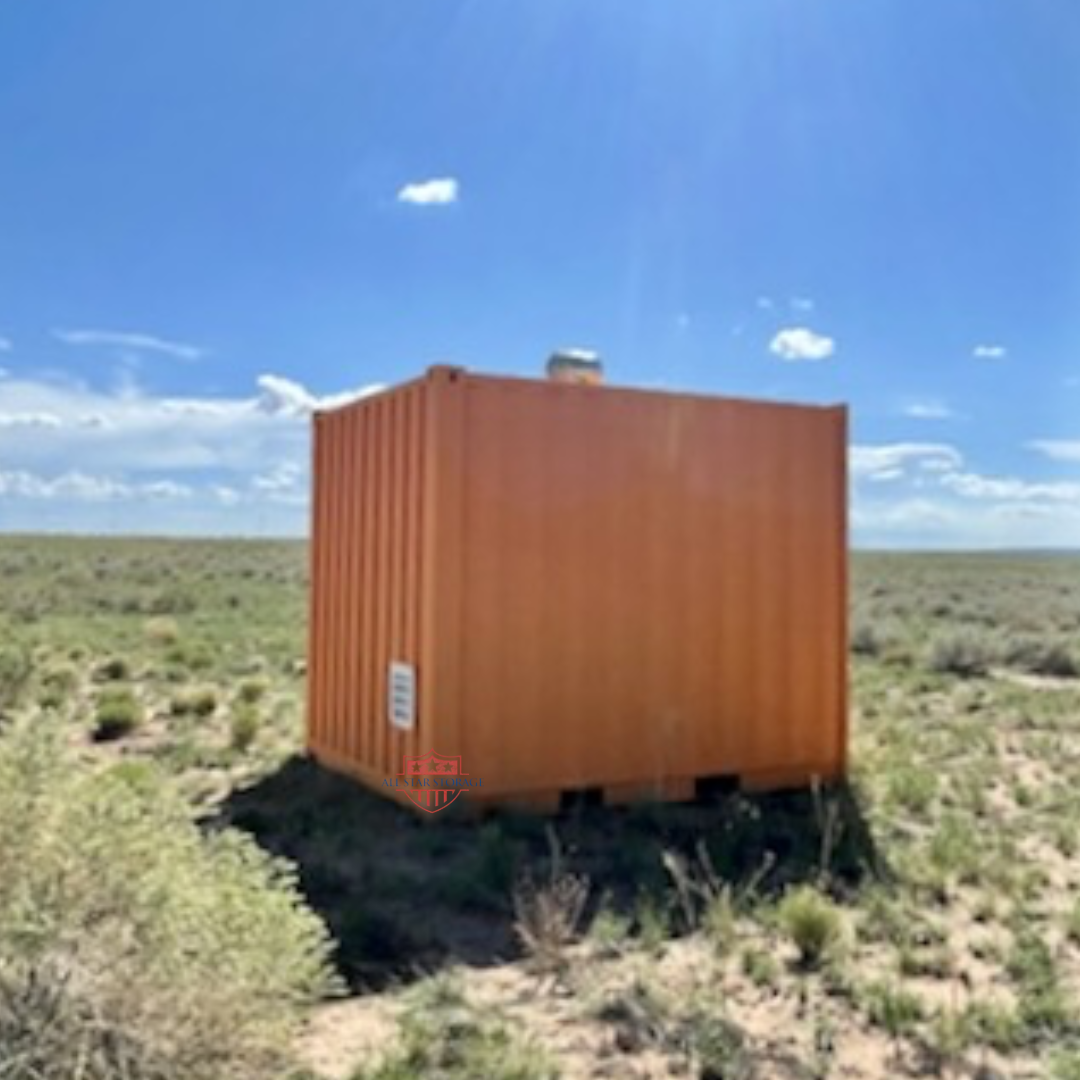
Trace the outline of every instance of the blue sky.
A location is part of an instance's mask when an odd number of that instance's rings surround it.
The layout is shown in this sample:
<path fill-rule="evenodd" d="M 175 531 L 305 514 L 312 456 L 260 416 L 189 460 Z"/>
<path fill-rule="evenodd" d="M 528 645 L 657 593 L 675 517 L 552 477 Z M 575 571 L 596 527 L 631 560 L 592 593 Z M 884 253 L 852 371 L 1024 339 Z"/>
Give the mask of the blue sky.
<path fill-rule="evenodd" d="M 300 533 L 306 528 L 307 420 L 313 406 L 450 361 L 484 372 L 536 374 L 554 345 L 600 350 L 613 383 L 852 404 L 853 537 L 864 546 L 1080 545 L 1080 15 L 1076 0 L 864 0 L 304 0 L 8 2 L 0 19 L 0 528 L 187 532 Z"/>

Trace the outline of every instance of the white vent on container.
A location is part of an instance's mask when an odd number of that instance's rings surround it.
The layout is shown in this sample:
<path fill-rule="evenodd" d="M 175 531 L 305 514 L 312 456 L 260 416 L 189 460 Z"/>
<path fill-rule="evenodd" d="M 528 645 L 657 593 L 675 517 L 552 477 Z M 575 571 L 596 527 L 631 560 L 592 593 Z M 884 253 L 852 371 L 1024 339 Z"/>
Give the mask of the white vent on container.
<path fill-rule="evenodd" d="M 401 730 L 412 730 L 415 725 L 415 670 L 413 665 L 393 660 L 389 665 L 388 690 L 388 717 L 390 725 Z"/>

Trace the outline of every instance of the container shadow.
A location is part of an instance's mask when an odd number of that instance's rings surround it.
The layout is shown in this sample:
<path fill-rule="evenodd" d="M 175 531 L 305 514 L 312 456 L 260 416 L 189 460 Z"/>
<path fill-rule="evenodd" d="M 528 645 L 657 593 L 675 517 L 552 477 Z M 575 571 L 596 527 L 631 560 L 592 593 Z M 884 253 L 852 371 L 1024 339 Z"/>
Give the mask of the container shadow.
<path fill-rule="evenodd" d="M 354 991 L 409 980 L 455 961 L 482 967 L 519 956 L 514 926 L 514 886 L 528 878 L 542 883 L 549 870 L 553 837 L 568 871 L 587 877 L 590 887 L 589 918 L 601 905 L 633 922 L 644 905 L 668 919 L 674 934 L 686 930 L 685 902 L 680 906 L 671 871 L 672 855 L 698 881 L 712 876 L 740 892 L 768 898 L 794 883 L 825 879 L 836 893 L 854 891 L 869 880 L 890 879 L 853 790 L 846 786 L 769 794 L 721 793 L 706 801 L 683 804 L 641 804 L 625 808 L 581 807 L 552 816 L 496 811 L 482 818 L 450 811 L 431 819 L 412 812 L 322 768 L 306 757 L 295 757 L 255 785 L 237 791 L 220 807 L 211 827 L 231 825 L 251 835 L 265 850 L 295 862 L 306 900 L 324 918 L 338 944 L 337 961 L 342 976 Z"/>

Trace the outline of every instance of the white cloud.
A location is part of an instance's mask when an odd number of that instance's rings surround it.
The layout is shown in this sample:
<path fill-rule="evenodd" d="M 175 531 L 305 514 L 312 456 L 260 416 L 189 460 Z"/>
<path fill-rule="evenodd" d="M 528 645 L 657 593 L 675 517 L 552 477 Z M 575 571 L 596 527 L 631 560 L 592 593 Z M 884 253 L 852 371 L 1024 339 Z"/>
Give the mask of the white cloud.
<path fill-rule="evenodd" d="M 937 498 L 913 498 L 887 503 L 856 500 L 851 518 L 857 544 L 873 547 L 907 547 L 962 550 L 1014 548 L 1044 548 L 1050 545 L 1065 548 L 1080 547 L 1080 506 L 1031 500 L 1011 502 L 947 502 Z"/>
<path fill-rule="evenodd" d="M 904 415 L 917 419 L 934 420 L 943 420 L 953 418 L 955 415 L 951 408 L 943 402 L 931 400 L 932 401 L 914 402 L 904 407 L 903 411 Z"/>
<path fill-rule="evenodd" d="M 105 477 L 93 477 L 77 471 L 70 471 L 48 478 L 23 470 L 0 471 L 0 497 L 16 497 L 24 499 L 47 500 L 62 498 L 75 501 L 106 501 L 131 497 L 133 490 L 130 486 Z"/>
<path fill-rule="evenodd" d="M 314 409 L 334 407 L 374 391 L 371 386 L 320 397 L 284 376 L 269 374 L 258 377 L 256 394 L 236 397 L 177 397 L 152 395 L 131 384 L 107 392 L 80 383 L 18 378 L 5 381 L 0 416 L 0 459 L 6 467 L 48 468 L 62 471 L 74 461 L 87 470 L 135 472 L 214 468 L 253 471 L 264 469 L 268 462 L 292 459 L 306 451 L 307 419 Z"/>
<path fill-rule="evenodd" d="M 108 502 L 144 499 L 163 501 L 190 498 L 194 493 L 192 487 L 169 480 L 160 480 L 132 484 L 111 476 L 91 475 L 77 470 L 64 472 L 50 477 L 23 470 L 0 471 L 0 497 L 11 496 L 23 499 L 48 501 L 57 500 L 80 502 Z"/>
<path fill-rule="evenodd" d="M 204 350 L 194 345 L 145 333 L 94 329 L 53 329 L 52 334 L 58 340 L 71 346 L 92 346 L 113 348 L 136 352 L 154 352 L 187 361 L 196 361 L 204 355 Z"/>
<path fill-rule="evenodd" d="M 947 444 L 925 443 L 896 443 L 879 445 L 853 445 L 849 451 L 849 468 L 853 478 L 881 481 L 896 480 L 908 475 L 908 470 L 912 465 L 923 472 L 943 472 L 960 468 L 964 462 L 962 456 L 956 448 Z"/>
<path fill-rule="evenodd" d="M 268 473 L 255 476 L 252 482 L 252 487 L 259 491 L 280 494 L 286 492 L 296 491 L 304 481 L 303 472 L 297 463 L 289 461 L 280 463 Z"/>
<path fill-rule="evenodd" d="M 212 495 L 217 502 L 224 506 L 234 506 L 242 501 L 242 495 L 237 489 L 224 485 L 212 485 L 210 489 Z"/>
<path fill-rule="evenodd" d="M 317 407 L 317 399 L 298 383 L 285 377 L 265 373 L 256 379 L 260 391 L 258 406 L 260 410 L 270 415 L 280 415 L 290 417 L 300 417 L 308 415 Z"/>
<path fill-rule="evenodd" d="M 889 482 L 902 479 L 905 475 L 903 468 L 896 466 L 891 466 L 865 473 L 865 478 L 876 483 Z"/>
<path fill-rule="evenodd" d="M 107 417 L 99 413 L 89 413 L 80 415 L 75 418 L 75 422 L 78 426 L 90 428 L 107 428 L 111 426 L 111 423 Z"/>
<path fill-rule="evenodd" d="M 856 501 L 851 512 L 851 524 L 857 529 L 894 532 L 902 534 L 914 530 L 945 527 L 952 528 L 957 524 L 958 515 L 952 507 L 930 499 L 912 498 L 886 503 L 866 504 Z"/>
<path fill-rule="evenodd" d="M 256 381 L 260 391 L 258 407 L 267 414 L 294 417 L 306 417 L 316 410 L 336 408 L 349 402 L 378 392 L 385 388 L 383 384 L 376 384 L 320 397 L 313 395 L 299 383 L 281 376 L 267 374 L 258 376 Z"/>
<path fill-rule="evenodd" d="M 771 352 L 786 361 L 819 361 L 827 358 L 834 354 L 836 347 L 834 339 L 817 333 L 805 327 L 795 327 L 781 330 L 773 338 L 769 346 Z"/>
<path fill-rule="evenodd" d="M 133 384 L 105 392 L 68 379 L 17 379 L 3 383 L 3 410 L 0 414 L 0 516 L 5 528 L 31 531 L 46 529 L 121 532 L 302 534 L 307 526 L 311 411 L 339 405 L 373 391 L 373 387 L 320 396 L 292 379 L 270 374 L 262 376 L 252 394 L 228 397 L 170 397 L 152 394 Z"/>
<path fill-rule="evenodd" d="M 7 337 L 0 335 L 0 352 L 7 352 L 13 350 L 13 342 Z"/>
<path fill-rule="evenodd" d="M 815 307 L 815 303 L 813 299 L 808 297 L 797 297 L 791 297 L 789 303 L 791 308 L 796 311 L 803 312 L 808 312 L 813 311 Z"/>
<path fill-rule="evenodd" d="M 993 360 L 1004 359 L 1007 355 L 1007 349 L 1003 346 L 999 344 L 977 344 L 972 351 L 973 358 L 980 359 Z"/>
<path fill-rule="evenodd" d="M 1051 481 L 1047 482 L 1032 482 L 1010 477 L 989 477 L 969 472 L 950 472 L 940 478 L 940 485 L 965 498 L 1014 502 L 1019 501 L 1074 502 L 1080 507 L 1080 482 Z"/>
<path fill-rule="evenodd" d="M 54 414 L 39 412 L 27 412 L 23 413 L 0 413 L 0 428 L 58 428 L 62 426 L 60 418 Z"/>
<path fill-rule="evenodd" d="M 322 396 L 286 376 L 266 373 L 248 393 L 229 396 L 157 395 L 133 382 L 103 390 L 65 376 L 19 377 L 4 381 L 0 393 L 0 519 L 5 529 L 196 534 L 302 534 L 307 526 L 310 455 L 310 415 L 313 410 L 343 404 L 378 388 L 366 387 Z"/>
<path fill-rule="evenodd" d="M 987 476 L 966 468 L 961 451 L 946 443 L 910 443 L 852 446 L 849 455 L 852 490 L 851 521 L 856 542 L 864 546 L 896 546 L 962 549 L 975 548 L 1080 546 L 1080 482 L 1029 479 L 1013 476 Z"/>
<path fill-rule="evenodd" d="M 190 486 L 167 480 L 161 480 L 144 484 L 135 489 L 150 498 L 164 500 L 186 499 L 195 494 Z"/>
<path fill-rule="evenodd" d="M 415 205 L 447 205 L 457 202 L 459 194 L 459 185 L 457 179 L 450 177 L 443 177 L 405 184 L 397 193 L 398 201 Z"/>
<path fill-rule="evenodd" d="M 1080 440 L 1034 440 L 1027 443 L 1027 447 L 1045 455 L 1053 460 L 1071 462 L 1080 462 Z"/>

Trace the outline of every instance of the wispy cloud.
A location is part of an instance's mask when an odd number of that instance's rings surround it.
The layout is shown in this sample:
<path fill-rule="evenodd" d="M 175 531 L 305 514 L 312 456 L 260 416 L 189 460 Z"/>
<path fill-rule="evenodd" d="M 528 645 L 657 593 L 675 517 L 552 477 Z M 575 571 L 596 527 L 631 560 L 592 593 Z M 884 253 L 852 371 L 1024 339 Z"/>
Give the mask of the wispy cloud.
<path fill-rule="evenodd" d="M 313 410 L 337 405 L 372 392 L 377 386 L 320 396 L 297 382 L 280 375 L 260 375 L 253 395 L 240 397 L 171 397 L 149 394 L 137 386 L 106 392 L 75 383 L 22 379 L 5 380 L 0 411 L 0 459 L 6 468 L 48 476 L 68 472 L 76 462 L 83 473 L 112 476 L 129 483 L 138 474 L 169 472 L 245 490 L 255 476 L 288 462 L 307 469 L 308 420 Z"/>
<path fill-rule="evenodd" d="M 948 405 L 943 402 L 935 400 L 914 402 L 905 406 L 902 411 L 904 415 L 915 419 L 932 420 L 944 420 L 954 418 L 956 414 Z"/>
<path fill-rule="evenodd" d="M 849 465 L 853 478 L 883 481 L 902 479 L 914 467 L 925 472 L 940 473 L 960 468 L 964 460 L 959 450 L 947 443 L 905 443 L 852 446 L 849 452 Z"/>
<path fill-rule="evenodd" d="M 10 352 L 13 348 L 13 343 L 10 338 L 0 335 L 0 352 Z"/>
<path fill-rule="evenodd" d="M 323 396 L 314 395 L 299 383 L 285 377 L 271 374 L 259 375 L 256 382 L 260 392 L 257 403 L 261 410 L 270 414 L 292 417 L 304 417 L 319 409 L 331 409 L 384 389 L 383 384 L 373 384 L 360 388 Z"/>
<path fill-rule="evenodd" d="M 836 344 L 833 338 L 815 332 L 805 327 L 794 327 L 780 330 L 772 339 L 769 346 L 771 352 L 786 361 L 820 361 L 832 356 L 836 350 Z"/>
<path fill-rule="evenodd" d="M 9 428 L 58 428 L 62 426 L 62 420 L 54 414 L 42 412 L 18 412 L 12 413 L 0 412 L 0 429 Z"/>
<path fill-rule="evenodd" d="M 93 329 L 54 329 L 51 334 L 66 345 L 106 347 L 135 352 L 153 352 L 187 361 L 195 361 L 205 355 L 205 350 L 197 346 L 147 333 Z"/>
<path fill-rule="evenodd" d="M 755 303 L 757 308 L 761 310 L 772 310 L 774 307 L 774 302 L 772 298 L 768 296 L 762 295 L 757 297 Z"/>
<path fill-rule="evenodd" d="M 1054 460 L 1070 462 L 1080 462 L 1080 440 L 1067 440 L 1043 439 L 1029 441 L 1026 446 Z"/>
<path fill-rule="evenodd" d="M 397 201 L 415 205 L 446 205 L 455 203 L 459 196 L 459 183 L 455 177 L 443 177 L 405 184 L 397 193 Z"/>
<path fill-rule="evenodd" d="M 373 386 L 321 396 L 292 378 L 270 373 L 260 376 L 249 395 L 165 397 L 148 392 L 133 382 L 110 390 L 97 389 L 70 379 L 19 377 L 4 381 L 0 401 L 0 518 L 7 529 L 125 532 L 301 534 L 305 529 L 310 477 L 310 417 L 313 410 L 334 406 L 372 392 Z"/>
<path fill-rule="evenodd" d="M 967 498 L 988 500 L 1029 501 L 1043 500 L 1053 502 L 1080 503 L 1080 482 L 1057 481 L 1031 482 L 1012 477 L 991 477 L 969 472 L 949 472 L 940 478 L 941 485 Z"/>
<path fill-rule="evenodd" d="M 1007 355 L 1007 349 L 1003 345 L 997 344 L 977 344 L 972 351 L 972 356 L 977 359 L 994 360 L 1004 359 Z"/>
<path fill-rule="evenodd" d="M 1080 482 L 981 474 L 967 466 L 959 449 L 946 443 L 897 443 L 853 446 L 848 456 L 852 483 L 852 523 L 859 543 L 959 548 L 1017 546 L 1045 546 L 1050 535 L 1053 543 L 1068 547 L 1080 544 Z"/>
<path fill-rule="evenodd" d="M 789 299 L 789 304 L 792 310 L 803 312 L 808 312 L 813 311 L 815 307 L 815 303 L 813 298 L 796 296 Z"/>
<path fill-rule="evenodd" d="M 138 483 L 126 483 L 110 477 L 89 475 L 79 471 L 68 471 L 48 477 L 23 470 L 0 471 L 0 497 L 12 497 L 35 500 L 66 500 L 78 502 L 107 502 L 146 499 L 161 501 L 190 498 L 194 493 L 192 487 L 169 480 L 160 480 Z"/>

